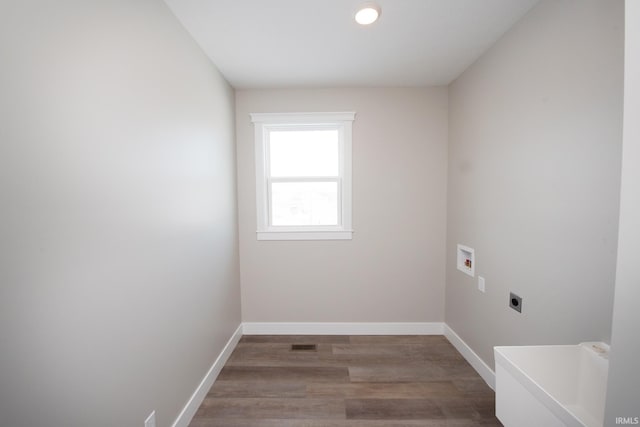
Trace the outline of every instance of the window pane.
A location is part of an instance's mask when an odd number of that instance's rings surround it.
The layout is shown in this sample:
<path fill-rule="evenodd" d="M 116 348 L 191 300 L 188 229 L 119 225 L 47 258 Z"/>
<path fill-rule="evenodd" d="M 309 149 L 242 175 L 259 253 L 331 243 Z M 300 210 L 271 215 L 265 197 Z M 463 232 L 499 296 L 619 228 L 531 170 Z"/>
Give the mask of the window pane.
<path fill-rule="evenodd" d="M 272 225 L 277 226 L 333 225 L 338 225 L 338 187 L 337 182 L 298 182 L 288 183 L 272 183 L 271 191 L 272 213 Z"/>
<path fill-rule="evenodd" d="M 270 169 L 272 177 L 329 177 L 338 176 L 339 170 L 338 152 L 339 146 L 338 130 L 311 130 L 307 131 L 273 131 L 269 132 L 270 154 Z"/>

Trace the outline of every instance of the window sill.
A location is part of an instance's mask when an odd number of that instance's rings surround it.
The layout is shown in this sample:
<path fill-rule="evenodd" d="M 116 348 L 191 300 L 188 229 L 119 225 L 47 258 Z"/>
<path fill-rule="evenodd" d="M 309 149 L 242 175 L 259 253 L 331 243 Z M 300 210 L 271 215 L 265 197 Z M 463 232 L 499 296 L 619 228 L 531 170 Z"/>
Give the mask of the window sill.
<path fill-rule="evenodd" d="M 257 240 L 302 240 L 306 241 L 315 240 L 352 240 L 353 231 L 257 231 Z"/>

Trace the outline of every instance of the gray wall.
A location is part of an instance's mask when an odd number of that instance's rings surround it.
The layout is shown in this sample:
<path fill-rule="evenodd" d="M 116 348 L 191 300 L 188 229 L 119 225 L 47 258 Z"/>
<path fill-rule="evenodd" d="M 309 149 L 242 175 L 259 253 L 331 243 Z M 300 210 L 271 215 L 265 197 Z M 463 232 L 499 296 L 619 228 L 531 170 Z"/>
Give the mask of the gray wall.
<path fill-rule="evenodd" d="M 493 345 L 509 345 L 571 343 L 592 340 L 610 341 L 618 223 L 622 116 L 623 2 L 606 0 L 556 1 L 541 1 L 493 47 L 450 86 L 446 321 L 489 366 L 493 366 Z M 455 269 L 455 249 L 458 242 L 476 249 L 476 274 L 486 278 L 486 293 L 478 292 L 476 280 Z M 509 290 L 524 298 L 522 315 L 508 308 Z"/>
<path fill-rule="evenodd" d="M 616 426 L 616 417 L 640 417 L 638 402 L 640 394 L 640 371 L 638 367 L 638 356 L 640 352 L 640 334 L 637 329 L 640 324 L 640 311 L 638 305 L 640 298 L 640 275 L 638 271 L 638 256 L 640 249 L 640 125 L 638 119 L 640 115 L 640 2 L 633 0 L 627 0 L 625 4 L 625 63 L 624 124 L 620 221 L 618 253 L 610 363 L 605 426 Z"/>
<path fill-rule="evenodd" d="M 240 305 L 235 186 L 234 92 L 160 0 L 66 1 L 4 2 L 0 16 L 0 201 L 0 425 L 13 427 L 142 426 L 147 415 L 156 408 L 159 427 L 169 426 L 174 420 L 240 322 Z"/>
<path fill-rule="evenodd" d="M 238 167 L 238 196 L 240 235 L 243 320 L 250 322 L 425 322 L 443 320 L 444 297 L 447 113 L 447 89 L 439 88 L 236 91 Z M 353 241 L 256 241 L 254 130 L 248 113 L 269 112 L 302 112 L 307 111 L 357 111 L 353 127 Z"/>

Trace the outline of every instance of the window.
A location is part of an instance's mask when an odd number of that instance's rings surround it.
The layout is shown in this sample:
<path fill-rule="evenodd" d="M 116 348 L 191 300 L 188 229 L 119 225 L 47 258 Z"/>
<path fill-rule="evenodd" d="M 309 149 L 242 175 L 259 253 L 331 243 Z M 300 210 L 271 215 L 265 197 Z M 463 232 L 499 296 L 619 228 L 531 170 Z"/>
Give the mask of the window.
<path fill-rule="evenodd" d="M 257 240 L 328 240 L 351 239 L 351 126 L 356 113 L 340 113 L 251 114 L 255 129 L 257 225 Z"/>

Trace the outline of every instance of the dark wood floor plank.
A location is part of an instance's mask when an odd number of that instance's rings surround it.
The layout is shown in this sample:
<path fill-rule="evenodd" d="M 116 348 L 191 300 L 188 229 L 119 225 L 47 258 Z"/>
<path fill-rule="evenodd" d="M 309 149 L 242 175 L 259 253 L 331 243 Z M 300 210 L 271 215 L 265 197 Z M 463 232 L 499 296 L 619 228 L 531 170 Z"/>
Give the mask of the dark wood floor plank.
<path fill-rule="evenodd" d="M 338 384 L 316 383 L 307 385 L 307 395 L 310 397 L 329 397 L 358 398 L 395 399 L 426 398 L 460 396 L 465 396 L 449 381 L 431 381 L 433 382 L 411 383 L 356 383 Z"/>
<path fill-rule="evenodd" d="M 478 376 L 474 377 L 452 379 L 452 383 L 456 386 L 457 389 L 469 395 L 485 395 L 489 394 L 493 397 L 494 393 L 485 382 L 485 381 Z"/>
<path fill-rule="evenodd" d="M 280 367 L 260 366 L 256 367 L 250 366 L 225 366 L 219 374 L 218 379 L 224 381 L 264 381 L 287 382 L 349 382 L 349 377 L 348 368 L 324 367 L 313 366 L 311 367 Z"/>
<path fill-rule="evenodd" d="M 429 419 L 445 419 L 446 417 L 441 408 L 429 399 L 346 399 L 346 415 L 347 419 L 372 419 L 395 420 L 418 419 L 416 420 Z"/>
<path fill-rule="evenodd" d="M 342 363 L 329 363 L 332 358 L 332 344 L 317 344 L 317 350 L 307 351 L 295 351 L 291 349 L 291 343 L 240 343 L 233 352 L 225 366 L 298 366 L 302 367 L 317 366 L 331 367 L 332 366 L 347 366 Z"/>
<path fill-rule="evenodd" d="M 332 347 L 334 355 L 341 355 L 345 354 L 350 355 L 358 355 L 362 356 L 377 355 L 386 355 L 403 359 L 407 359 L 420 360 L 424 354 L 428 351 L 428 345 L 424 344 L 338 344 L 334 344 Z"/>
<path fill-rule="evenodd" d="M 478 420 L 482 418 L 481 414 L 478 411 L 476 406 L 472 404 L 465 398 L 437 398 L 430 401 L 440 409 L 447 419 L 469 419 Z"/>
<path fill-rule="evenodd" d="M 345 419 L 345 400 L 337 399 L 258 398 L 245 398 L 241 399 L 229 398 L 212 398 L 206 397 L 197 414 L 204 417 L 233 418 L 266 419 L 273 418 L 296 419 Z"/>
<path fill-rule="evenodd" d="M 473 406 L 476 410 L 482 419 L 495 420 L 495 395 L 491 395 L 486 397 L 480 398 L 468 398 L 467 402 L 471 401 Z"/>
<path fill-rule="evenodd" d="M 334 360 L 340 360 L 348 364 L 371 365 L 377 364 L 402 363 L 416 363 L 434 361 L 445 364 L 452 364 L 458 366 L 466 363 L 463 357 L 449 344 L 447 345 L 439 344 L 432 346 L 424 343 L 418 344 L 414 343 L 410 344 L 373 344 L 337 344 L 333 345 Z"/>
<path fill-rule="evenodd" d="M 454 380 L 464 380 L 472 378 L 478 378 L 477 372 L 465 361 L 445 361 L 437 364 L 442 371 L 444 376 L 449 379 Z"/>
<path fill-rule="evenodd" d="M 191 422 L 190 427 L 456 427 L 501 427 L 494 414 L 495 394 L 444 336 L 243 336 Z M 317 350 L 294 352 L 290 347 L 294 344 L 317 344 Z"/>
<path fill-rule="evenodd" d="M 500 427 L 500 424 L 485 424 L 485 421 L 463 420 L 448 420 L 444 419 L 432 420 L 402 420 L 398 421 L 394 420 L 325 420 L 303 419 L 240 419 L 218 418 L 196 418 L 190 425 L 190 427 L 477 427 L 481 426 L 492 427 Z"/>
<path fill-rule="evenodd" d="M 303 382 L 262 381 L 229 381 L 219 380 L 214 383 L 207 396 L 214 398 L 253 398 L 257 397 L 266 398 L 302 398 L 307 397 L 307 385 Z"/>
<path fill-rule="evenodd" d="M 448 343 L 447 339 L 441 335 L 353 335 L 349 337 L 349 343 L 356 344 L 380 344 L 384 345 L 393 344 L 422 344 L 433 345 L 443 343 Z"/>
<path fill-rule="evenodd" d="M 412 364 L 406 364 L 371 366 L 349 366 L 349 374 L 352 382 L 420 382 L 443 381 L 449 379 L 441 367 L 427 363 L 416 363 Z"/>

